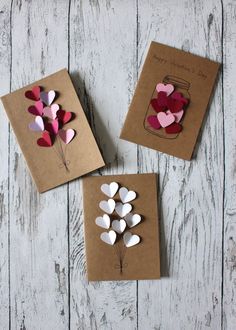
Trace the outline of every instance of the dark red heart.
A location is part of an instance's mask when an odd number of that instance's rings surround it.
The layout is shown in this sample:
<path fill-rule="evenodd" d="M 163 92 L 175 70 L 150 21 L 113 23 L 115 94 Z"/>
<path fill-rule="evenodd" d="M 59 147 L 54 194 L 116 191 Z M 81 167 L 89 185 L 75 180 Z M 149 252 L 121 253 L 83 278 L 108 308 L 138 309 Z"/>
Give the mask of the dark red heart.
<path fill-rule="evenodd" d="M 59 127 L 58 120 L 56 119 L 54 120 L 52 120 L 52 121 L 45 124 L 45 129 L 50 133 L 53 135 L 56 135 L 58 132 Z"/>
<path fill-rule="evenodd" d="M 166 133 L 170 134 L 174 134 L 178 133 L 182 131 L 182 125 L 181 125 L 178 123 L 175 122 L 173 123 L 167 127 L 165 129 Z"/>
<path fill-rule="evenodd" d="M 150 124 L 152 128 L 156 129 L 160 129 L 161 125 L 160 126 L 159 120 L 158 120 L 156 115 L 150 115 L 152 116 L 148 116 L 147 119 L 148 123 Z"/>
<path fill-rule="evenodd" d="M 167 104 L 168 109 L 173 113 L 178 112 L 183 109 L 184 103 L 178 100 L 176 100 L 170 97 L 168 97 Z"/>
<path fill-rule="evenodd" d="M 40 88 L 39 86 L 35 86 L 31 89 L 33 90 L 29 90 L 25 92 L 25 97 L 32 100 L 37 101 L 40 99 Z"/>
<path fill-rule="evenodd" d="M 63 125 L 70 121 L 72 117 L 72 112 L 67 112 L 64 110 L 58 110 L 57 113 L 57 117 L 58 119 Z"/>
<path fill-rule="evenodd" d="M 151 102 L 150 102 L 153 108 L 157 113 L 160 112 L 164 111 L 165 109 L 165 107 L 163 107 L 159 106 L 157 99 L 152 99 Z"/>
<path fill-rule="evenodd" d="M 160 91 L 159 93 L 158 91 L 157 102 L 160 107 L 165 107 L 167 106 L 167 102 L 168 96 L 167 98 L 167 93 L 163 91 Z"/>
<path fill-rule="evenodd" d="M 189 100 L 182 95 L 182 93 L 176 91 L 171 94 L 171 98 L 175 99 L 176 100 L 180 101 L 185 105 L 187 105 L 189 102 Z"/>
<path fill-rule="evenodd" d="M 43 107 L 44 107 L 42 102 L 41 101 L 37 101 L 36 100 L 35 105 L 31 106 L 28 108 L 28 112 L 36 116 L 42 116 L 43 112 Z"/>
<path fill-rule="evenodd" d="M 37 140 L 37 144 L 42 147 L 51 147 L 52 145 L 52 141 L 50 135 L 46 130 L 44 133 L 43 131 L 42 137 Z"/>

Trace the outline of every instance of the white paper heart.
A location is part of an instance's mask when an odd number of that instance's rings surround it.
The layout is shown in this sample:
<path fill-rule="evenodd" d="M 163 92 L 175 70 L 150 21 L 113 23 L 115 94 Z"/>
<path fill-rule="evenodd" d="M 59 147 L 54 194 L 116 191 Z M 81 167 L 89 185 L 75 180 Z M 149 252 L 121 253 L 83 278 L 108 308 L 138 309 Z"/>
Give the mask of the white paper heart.
<path fill-rule="evenodd" d="M 115 208 L 116 203 L 115 202 L 113 199 L 109 199 L 108 201 L 102 201 L 99 203 L 99 207 L 105 212 L 109 214 L 112 214 Z"/>
<path fill-rule="evenodd" d="M 43 120 L 41 116 L 36 116 L 34 122 L 31 122 L 29 125 L 29 129 L 37 132 L 44 131 L 44 124 Z"/>
<path fill-rule="evenodd" d="M 140 241 L 140 237 L 138 235 L 134 235 L 130 232 L 126 232 L 123 236 L 123 240 L 126 247 L 131 247 L 139 243 Z"/>
<path fill-rule="evenodd" d="M 121 189 L 120 187 L 119 194 L 120 197 L 122 202 L 125 203 L 129 202 L 135 199 L 136 197 L 136 193 L 133 191 L 129 191 L 126 187 L 122 187 Z"/>
<path fill-rule="evenodd" d="M 112 222 L 112 226 L 113 230 L 117 232 L 119 234 L 123 233 L 126 227 L 126 221 L 122 219 L 120 220 L 113 220 Z"/>
<path fill-rule="evenodd" d="M 101 240 L 106 243 L 110 245 L 114 245 L 114 244 L 116 240 L 116 232 L 112 230 L 111 230 L 107 233 L 108 232 L 103 232 L 100 236 Z"/>
<path fill-rule="evenodd" d="M 124 218 L 127 223 L 128 227 L 131 228 L 135 226 L 139 223 L 141 222 L 141 216 L 138 214 L 134 214 L 131 213 L 127 214 Z"/>
<path fill-rule="evenodd" d="M 106 214 L 105 213 L 102 217 L 98 217 L 95 219 L 95 223 L 99 226 L 103 228 L 108 229 L 110 226 L 110 217 Z"/>
<path fill-rule="evenodd" d="M 55 98 L 56 94 L 54 90 L 50 90 L 49 92 L 42 91 L 40 94 L 40 98 L 42 102 L 48 106 L 50 106 Z"/>
<path fill-rule="evenodd" d="M 123 218 L 126 215 L 131 212 L 132 208 L 132 205 L 128 203 L 123 204 L 123 203 L 118 202 L 117 204 L 116 202 L 115 208 L 116 212 L 119 216 Z"/>
<path fill-rule="evenodd" d="M 118 183 L 114 182 L 113 182 L 109 184 L 102 184 L 101 187 L 101 191 L 106 195 L 111 198 L 115 195 L 119 187 Z"/>

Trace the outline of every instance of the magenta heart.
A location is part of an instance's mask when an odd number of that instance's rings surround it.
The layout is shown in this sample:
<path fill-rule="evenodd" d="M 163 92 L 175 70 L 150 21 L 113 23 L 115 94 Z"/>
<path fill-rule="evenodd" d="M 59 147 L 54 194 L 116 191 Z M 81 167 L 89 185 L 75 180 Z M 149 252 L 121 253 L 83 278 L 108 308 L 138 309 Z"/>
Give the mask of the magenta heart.
<path fill-rule="evenodd" d="M 169 96 L 174 90 L 174 86 L 172 84 L 168 84 L 166 85 L 162 83 L 158 83 L 156 87 L 157 92 L 166 92 L 167 96 Z"/>
<path fill-rule="evenodd" d="M 51 119 L 55 119 L 57 115 L 57 111 L 59 110 L 59 105 L 57 104 L 51 104 L 53 105 L 44 108 L 43 111 L 43 115 Z"/>
<path fill-rule="evenodd" d="M 58 133 L 59 123 L 58 125 L 58 120 L 56 119 L 52 121 L 47 123 L 45 126 L 45 128 L 47 131 L 53 135 L 56 135 Z"/>
<path fill-rule="evenodd" d="M 72 139 L 73 139 L 75 135 L 75 131 L 72 129 L 68 129 L 66 130 L 62 129 L 58 131 L 60 132 L 58 133 L 63 142 L 66 144 L 70 143 Z"/>
<path fill-rule="evenodd" d="M 40 93 L 40 98 L 43 103 L 48 106 L 50 106 L 54 100 L 56 95 L 55 91 L 53 90 L 48 91 L 50 92 L 46 92 L 44 91 Z"/>
<path fill-rule="evenodd" d="M 150 115 L 152 116 L 148 116 L 147 119 L 148 123 L 150 124 L 152 128 L 156 129 L 160 129 L 161 126 L 157 118 L 157 115 Z"/>
<path fill-rule="evenodd" d="M 41 116 L 36 116 L 34 122 L 30 123 L 29 125 L 29 129 L 35 131 L 44 131 L 44 124 L 43 120 Z"/>
<path fill-rule="evenodd" d="M 174 113 L 173 114 L 175 118 L 175 122 L 179 123 L 181 120 L 183 116 L 184 112 L 184 110 L 181 110 L 181 111 Z M 172 114 L 170 110 L 169 110 L 165 113 L 169 114 Z"/>
<path fill-rule="evenodd" d="M 42 116 L 43 112 L 43 103 L 40 101 L 36 101 L 34 105 L 29 107 L 28 110 L 28 112 L 36 116 Z"/>
<path fill-rule="evenodd" d="M 174 122 L 175 122 L 175 118 L 173 114 L 167 114 L 164 112 L 159 112 L 157 115 L 157 117 L 160 123 L 161 127 L 166 127 L 170 125 Z"/>
<path fill-rule="evenodd" d="M 175 99 L 176 100 L 180 101 L 184 104 L 187 105 L 189 101 L 188 99 L 183 96 L 180 92 L 175 91 L 171 96 L 171 98 Z"/>

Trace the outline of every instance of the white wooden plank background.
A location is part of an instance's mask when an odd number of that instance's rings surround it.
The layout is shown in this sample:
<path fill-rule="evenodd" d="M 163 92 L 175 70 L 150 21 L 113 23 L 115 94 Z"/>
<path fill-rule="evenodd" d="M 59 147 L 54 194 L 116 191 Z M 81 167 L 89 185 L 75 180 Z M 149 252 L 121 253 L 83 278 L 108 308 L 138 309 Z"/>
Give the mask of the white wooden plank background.
<path fill-rule="evenodd" d="M 68 67 L 77 91 L 108 166 L 93 175 L 145 172 L 159 172 L 160 184 L 162 275 L 161 281 L 99 282 L 88 284 L 86 280 L 81 180 L 77 180 L 41 195 L 37 193 L 4 112 L 0 110 L 0 329 L 100 329 L 182 329 L 236 329 L 236 95 L 236 3 L 232 0 L 212 0 L 204 1 L 172 0 L 160 1 L 120 0 L 94 1 L 62 0 L 46 1 L 0 0 L 0 95 L 9 92 L 64 67 Z M 223 64 L 213 101 L 205 123 L 195 159 L 190 163 L 117 139 L 123 122 L 151 39 L 219 61 Z"/>

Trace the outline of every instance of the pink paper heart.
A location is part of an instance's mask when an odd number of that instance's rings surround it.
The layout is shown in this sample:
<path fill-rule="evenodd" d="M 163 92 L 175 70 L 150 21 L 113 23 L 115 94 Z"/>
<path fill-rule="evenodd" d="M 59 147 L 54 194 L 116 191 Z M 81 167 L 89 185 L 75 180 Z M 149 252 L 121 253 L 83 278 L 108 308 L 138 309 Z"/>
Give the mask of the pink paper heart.
<path fill-rule="evenodd" d="M 40 94 L 40 98 L 43 103 L 48 106 L 50 106 L 55 98 L 56 94 L 54 90 L 50 90 L 49 92 L 42 91 Z"/>
<path fill-rule="evenodd" d="M 34 105 L 29 107 L 28 110 L 28 112 L 34 115 L 38 116 L 42 116 L 43 112 L 43 103 L 40 101 L 36 101 Z"/>
<path fill-rule="evenodd" d="M 65 144 L 66 144 L 70 143 L 72 139 L 73 139 L 75 135 L 75 131 L 73 129 L 69 129 L 65 130 L 64 129 L 60 129 L 58 134 L 59 134 L 60 137 Z"/>
<path fill-rule="evenodd" d="M 167 96 L 169 96 L 174 90 L 174 86 L 172 84 L 168 84 L 166 85 L 162 83 L 158 83 L 156 87 L 157 92 L 166 92 Z"/>
<path fill-rule="evenodd" d="M 35 131 L 44 131 L 44 124 L 43 120 L 41 116 L 36 116 L 34 122 L 30 123 L 29 125 L 29 129 Z"/>
<path fill-rule="evenodd" d="M 53 135 L 56 135 L 58 132 L 59 124 L 57 119 L 54 120 L 50 122 L 45 124 L 45 129 L 50 133 Z"/>
<path fill-rule="evenodd" d="M 175 118 L 173 114 L 167 114 L 164 112 L 159 112 L 157 115 L 158 121 L 159 119 L 160 124 L 162 127 L 166 127 L 170 125 L 174 122 L 175 122 Z"/>
<path fill-rule="evenodd" d="M 53 105 L 44 108 L 43 110 L 43 114 L 47 117 L 51 119 L 55 119 L 57 115 L 57 111 L 59 110 L 59 105 L 57 104 L 51 104 Z"/>
<path fill-rule="evenodd" d="M 175 122 L 179 123 L 181 120 L 183 116 L 184 112 L 184 110 L 181 110 L 181 111 L 174 113 L 173 114 L 175 118 Z M 172 114 L 170 110 L 169 111 L 168 109 L 167 114 Z"/>

